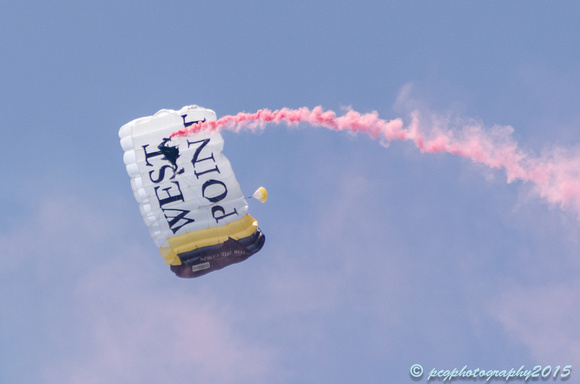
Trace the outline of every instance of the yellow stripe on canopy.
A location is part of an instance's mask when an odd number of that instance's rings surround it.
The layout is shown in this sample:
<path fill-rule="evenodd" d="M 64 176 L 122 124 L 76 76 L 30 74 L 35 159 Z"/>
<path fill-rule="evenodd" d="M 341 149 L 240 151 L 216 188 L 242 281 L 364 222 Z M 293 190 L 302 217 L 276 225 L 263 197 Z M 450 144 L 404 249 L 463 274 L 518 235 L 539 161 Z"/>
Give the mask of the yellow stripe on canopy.
<path fill-rule="evenodd" d="M 251 236 L 257 229 L 257 221 L 247 213 L 242 219 L 232 222 L 220 227 L 212 227 L 179 235 L 168 239 L 170 247 L 160 247 L 160 252 L 167 265 L 181 265 L 181 261 L 178 256 L 178 254 L 191 251 L 198 248 L 219 244 L 225 242 L 230 238 L 237 240 Z"/>

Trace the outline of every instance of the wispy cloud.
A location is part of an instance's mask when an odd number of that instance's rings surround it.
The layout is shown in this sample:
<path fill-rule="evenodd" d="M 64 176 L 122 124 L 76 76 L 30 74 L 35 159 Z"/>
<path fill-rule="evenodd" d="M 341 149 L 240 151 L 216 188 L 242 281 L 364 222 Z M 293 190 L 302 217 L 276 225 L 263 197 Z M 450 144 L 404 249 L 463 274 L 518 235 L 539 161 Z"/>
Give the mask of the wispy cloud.
<path fill-rule="evenodd" d="M 132 274 L 128 278 L 148 280 L 145 276 L 127 270 L 138 269 L 127 263 L 111 263 L 109 272 L 102 270 L 86 278 L 75 290 L 76 300 L 85 304 L 78 304 L 77 324 L 71 324 L 73 335 L 82 335 L 83 345 L 76 345 L 77 352 L 73 355 L 63 354 L 51 359 L 45 373 L 50 383 L 97 383 L 128 382 L 151 383 L 173 381 L 211 382 L 220 383 L 261 382 L 272 374 L 271 369 L 275 354 L 273 350 L 261 346 L 236 334 L 232 319 L 237 316 L 227 309 L 217 307 L 218 299 L 172 290 L 165 290 L 142 283 L 131 286 L 127 283 L 126 274 Z M 109 279 L 115 275 L 120 279 Z"/>
<path fill-rule="evenodd" d="M 156 249 L 145 236 L 147 244 L 139 246 L 134 235 L 140 231 L 128 231 L 125 226 L 124 212 L 94 204 L 72 195 L 45 196 L 36 203 L 29 216 L 1 236 L 0 243 L 8 252 L 2 254 L 8 265 L 3 271 L 2 292 L 12 292 L 1 297 L 0 316 L 5 319 L 3 333 L 13 328 L 16 333 L 2 343 L 5 349 L 20 339 L 18 332 L 26 332 L 38 340 L 34 356 L 43 356 L 36 363 L 36 380 L 48 383 L 103 383 L 126 382 L 153 383 L 173 381 L 209 382 L 218 383 L 262 382 L 273 373 L 275 351 L 245 338 L 235 330 L 235 315 L 212 294 L 190 293 L 168 272 L 156 253 Z M 160 288 L 159 276 L 175 281 L 169 288 Z M 159 263 L 146 262 L 152 258 Z"/>
<path fill-rule="evenodd" d="M 501 295 L 490 308 L 491 313 L 502 325 L 508 334 L 512 336 L 514 340 L 528 347 L 533 358 L 542 364 L 563 365 L 572 364 L 580 361 L 580 331 L 577 320 L 580 316 L 580 282 L 576 281 L 571 283 L 524 288 L 520 287 L 513 288 Z"/>

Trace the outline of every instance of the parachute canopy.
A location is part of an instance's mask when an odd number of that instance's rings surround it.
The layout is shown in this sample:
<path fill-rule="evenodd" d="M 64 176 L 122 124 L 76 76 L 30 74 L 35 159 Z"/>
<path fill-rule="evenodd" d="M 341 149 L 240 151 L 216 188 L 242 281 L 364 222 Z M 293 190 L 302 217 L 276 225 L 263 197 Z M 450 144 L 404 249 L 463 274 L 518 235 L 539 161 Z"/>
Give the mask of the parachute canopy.
<path fill-rule="evenodd" d="M 266 189 L 263 187 L 259 187 L 254 193 L 252 196 L 252 198 L 253 198 L 261 202 L 261 203 L 265 203 L 266 202 L 268 197 L 268 193 Z"/>
<path fill-rule="evenodd" d="M 131 185 L 145 223 L 164 260 L 178 277 L 197 277 L 232 264 L 243 261 L 261 249 L 266 238 L 257 226 L 257 221 L 247 213 L 247 204 L 228 159 L 222 153 L 224 142 L 219 132 L 202 132 L 186 137 L 171 137 L 171 133 L 198 122 L 217 120 L 215 112 L 192 104 L 179 110 L 161 110 L 154 115 L 137 119 L 120 128 L 119 135 L 127 171 L 131 179 Z M 267 199 L 267 191 L 262 186 L 252 196 L 263 202 Z"/>

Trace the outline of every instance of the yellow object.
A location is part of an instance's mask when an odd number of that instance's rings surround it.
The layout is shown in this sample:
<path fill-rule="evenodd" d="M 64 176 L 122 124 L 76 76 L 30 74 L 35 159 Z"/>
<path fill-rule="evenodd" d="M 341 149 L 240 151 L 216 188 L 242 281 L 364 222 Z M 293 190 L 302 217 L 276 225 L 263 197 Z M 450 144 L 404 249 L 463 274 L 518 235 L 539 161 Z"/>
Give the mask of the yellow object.
<path fill-rule="evenodd" d="M 251 236 L 257 229 L 257 221 L 248 214 L 241 219 L 219 227 L 212 227 L 179 235 L 168 239 L 170 247 L 161 247 L 159 250 L 167 265 L 181 265 L 181 261 L 178 255 L 182 253 L 191 251 L 195 249 L 218 244 L 225 242 L 230 238 L 237 240 Z"/>
<path fill-rule="evenodd" d="M 265 203 L 266 202 L 268 197 L 268 193 L 266 189 L 264 187 L 260 187 L 254 192 L 255 193 L 251 196 L 255 199 L 261 202 L 261 203 Z"/>

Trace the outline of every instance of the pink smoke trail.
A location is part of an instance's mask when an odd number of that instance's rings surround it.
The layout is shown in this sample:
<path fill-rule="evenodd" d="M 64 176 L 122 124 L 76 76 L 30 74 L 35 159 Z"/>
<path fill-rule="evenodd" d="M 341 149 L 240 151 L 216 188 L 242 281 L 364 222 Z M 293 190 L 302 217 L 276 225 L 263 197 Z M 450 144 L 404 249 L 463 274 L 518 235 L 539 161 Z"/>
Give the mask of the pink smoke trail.
<path fill-rule="evenodd" d="M 305 107 L 297 109 L 284 108 L 272 111 L 265 109 L 252 113 L 239 112 L 236 116 L 228 115 L 214 121 L 198 123 L 173 133 L 172 136 L 187 136 L 203 130 L 211 131 L 225 129 L 238 132 L 244 129 L 264 129 L 267 124 L 279 124 L 283 122 L 289 125 L 294 125 L 302 122 L 336 131 L 350 131 L 356 133 L 365 133 L 374 139 L 410 141 L 423 153 L 447 153 L 467 158 L 474 162 L 484 164 L 491 168 L 505 169 L 508 184 L 517 180 L 532 183 L 536 192 L 550 203 L 557 204 L 563 209 L 571 209 L 576 212 L 580 221 L 580 156 L 576 154 L 570 155 L 560 148 L 549 155 L 535 157 L 522 151 L 510 136 L 512 129 L 507 127 L 486 132 L 477 125 L 465 125 L 461 132 L 431 128 L 428 136 L 424 131 L 417 112 L 412 114 L 410 123 L 406 128 L 400 118 L 387 121 L 380 118 L 376 112 L 362 114 L 350 109 L 344 116 L 337 116 L 332 110 L 324 111 L 320 106 L 311 110 Z"/>

